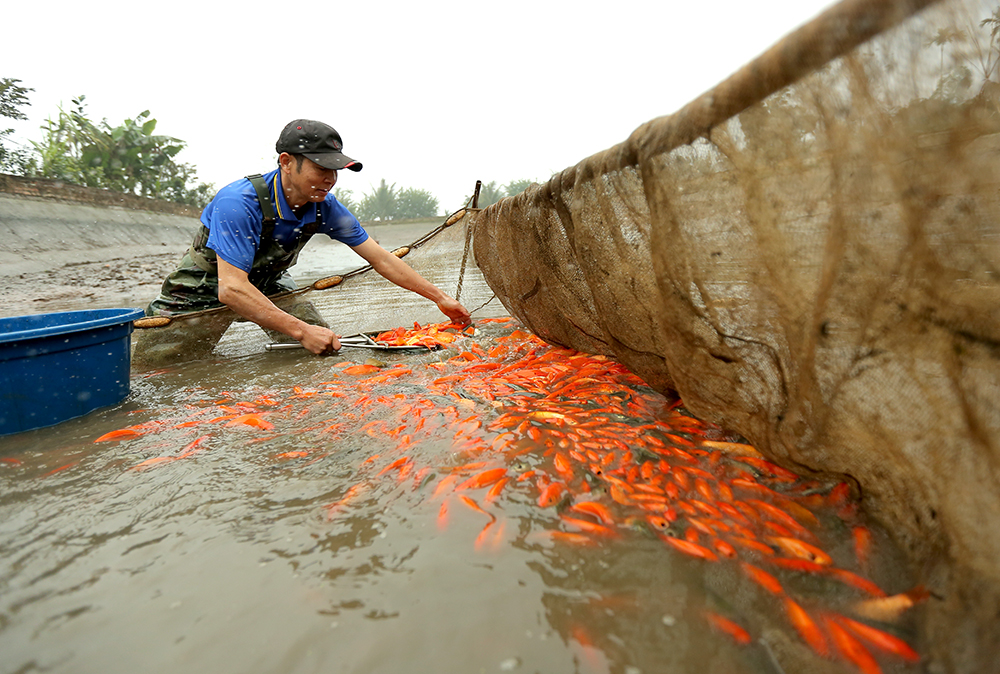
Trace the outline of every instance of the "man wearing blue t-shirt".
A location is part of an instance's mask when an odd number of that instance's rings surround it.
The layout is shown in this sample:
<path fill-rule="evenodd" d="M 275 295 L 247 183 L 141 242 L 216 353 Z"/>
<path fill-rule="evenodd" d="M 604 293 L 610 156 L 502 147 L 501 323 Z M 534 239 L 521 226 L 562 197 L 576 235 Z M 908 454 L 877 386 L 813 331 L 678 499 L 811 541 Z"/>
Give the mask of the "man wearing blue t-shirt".
<path fill-rule="evenodd" d="M 351 247 L 383 277 L 436 303 L 439 309 L 452 320 L 464 324 L 470 320 L 469 311 L 369 237 L 356 218 L 331 194 L 339 170 L 361 171 L 362 165 L 344 154 L 341 137 L 331 126 L 312 120 L 294 120 L 283 129 L 276 144 L 279 168 L 261 176 L 249 176 L 222 188 L 201 215 L 202 226 L 177 269 L 164 282 L 160 296 L 148 305 L 147 315 L 173 316 L 225 305 L 244 318 L 260 325 L 275 339 L 294 340 L 316 355 L 340 350 L 339 339 L 310 303 L 299 300 L 282 310 L 267 296 L 292 290 L 296 287 L 287 271 L 313 233 L 322 233 Z M 201 351 L 211 351 L 230 321 L 221 318 L 213 321 L 201 321 Z"/>

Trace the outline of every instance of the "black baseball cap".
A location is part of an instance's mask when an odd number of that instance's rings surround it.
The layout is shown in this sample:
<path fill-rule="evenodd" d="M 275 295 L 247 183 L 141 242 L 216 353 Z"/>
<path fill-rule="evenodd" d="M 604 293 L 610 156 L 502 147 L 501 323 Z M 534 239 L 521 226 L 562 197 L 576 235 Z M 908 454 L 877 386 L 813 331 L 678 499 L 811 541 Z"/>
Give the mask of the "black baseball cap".
<path fill-rule="evenodd" d="M 278 153 L 301 154 L 324 168 L 340 170 L 345 168 L 356 172 L 362 170 L 362 164 L 343 154 L 343 142 L 338 132 L 327 124 L 312 120 L 299 119 L 291 122 L 283 128 L 275 147 Z"/>

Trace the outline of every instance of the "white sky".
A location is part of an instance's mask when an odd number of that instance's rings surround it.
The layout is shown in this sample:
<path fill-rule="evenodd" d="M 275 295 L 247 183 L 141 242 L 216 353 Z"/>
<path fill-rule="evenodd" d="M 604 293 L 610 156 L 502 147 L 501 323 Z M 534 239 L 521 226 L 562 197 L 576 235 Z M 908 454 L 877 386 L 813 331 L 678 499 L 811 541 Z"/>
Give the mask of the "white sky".
<path fill-rule="evenodd" d="M 338 185 L 360 197 L 383 179 L 398 186 L 426 189 L 439 199 L 443 213 L 462 207 L 478 179 L 503 184 L 516 179 L 542 180 L 586 157 L 622 141 L 642 122 L 674 111 L 718 83 L 788 33 L 834 3 L 827 0 L 772 0 L 754 4 L 745 0 L 618 0 L 603 3 L 532 0 L 481 2 L 391 0 L 343 3 L 173 1 L 152 3 L 60 0 L 37 5 L 31 2 L 8 3 L 3 12 L 6 29 L 0 47 L 0 77 L 14 77 L 31 89 L 28 122 L 13 122 L 16 141 L 41 140 L 40 124 L 76 96 L 86 94 L 90 118 L 118 124 L 148 108 L 159 122 L 156 131 L 188 142 L 178 160 L 196 165 L 200 179 L 220 187 L 249 173 L 269 171 L 275 164 L 274 143 L 282 127 L 294 118 L 313 118 L 331 124 L 343 135 L 346 153 L 364 164 L 362 173 L 341 172 Z"/>

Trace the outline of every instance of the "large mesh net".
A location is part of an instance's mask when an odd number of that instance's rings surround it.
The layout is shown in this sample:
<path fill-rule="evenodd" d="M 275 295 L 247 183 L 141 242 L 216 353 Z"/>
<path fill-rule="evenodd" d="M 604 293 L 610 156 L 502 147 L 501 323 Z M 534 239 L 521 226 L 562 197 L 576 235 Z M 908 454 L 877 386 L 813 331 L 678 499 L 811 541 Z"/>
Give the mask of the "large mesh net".
<path fill-rule="evenodd" d="M 691 411 L 745 435 L 759 450 L 801 473 L 834 473 L 852 478 L 872 513 L 894 530 L 935 598 L 923 629 L 937 662 L 949 671 L 995 671 L 1000 633 L 1000 491 L 997 480 L 1000 390 L 998 301 L 1000 144 L 1000 9 L 995 1 L 952 0 L 945 2 L 846 2 L 830 10 L 678 113 L 642 125 L 627 141 L 472 216 L 476 258 L 489 284 L 509 311 L 546 340 L 592 353 L 612 353 L 657 389 L 676 388 Z"/>

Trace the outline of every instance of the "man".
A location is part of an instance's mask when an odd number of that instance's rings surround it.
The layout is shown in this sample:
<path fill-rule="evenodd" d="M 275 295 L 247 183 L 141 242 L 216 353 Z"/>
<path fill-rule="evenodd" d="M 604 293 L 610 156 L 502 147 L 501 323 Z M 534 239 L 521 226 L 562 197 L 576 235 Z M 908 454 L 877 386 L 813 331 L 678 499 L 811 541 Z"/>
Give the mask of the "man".
<path fill-rule="evenodd" d="M 335 129 L 321 122 L 299 119 L 284 127 L 276 144 L 279 168 L 262 176 L 250 176 L 222 188 L 201 215 L 202 226 L 177 269 L 165 279 L 160 296 L 148 305 L 146 315 L 172 316 L 225 305 L 244 318 L 258 324 L 277 341 L 297 341 L 313 354 L 328 354 L 340 349 L 339 339 L 311 304 L 295 297 L 280 308 L 267 296 L 289 291 L 296 287 L 286 270 L 294 264 L 301 249 L 314 233 L 323 233 L 350 246 L 382 276 L 397 285 L 429 299 L 451 320 L 465 325 L 470 319 L 469 311 L 369 237 L 356 218 L 331 194 L 340 170 L 361 171 L 362 164 L 343 154 L 343 141 Z M 191 320 L 199 342 L 194 348 L 202 355 L 212 350 L 233 317 L 217 315 L 210 320 Z M 190 357 L 191 344 L 182 347 Z"/>

